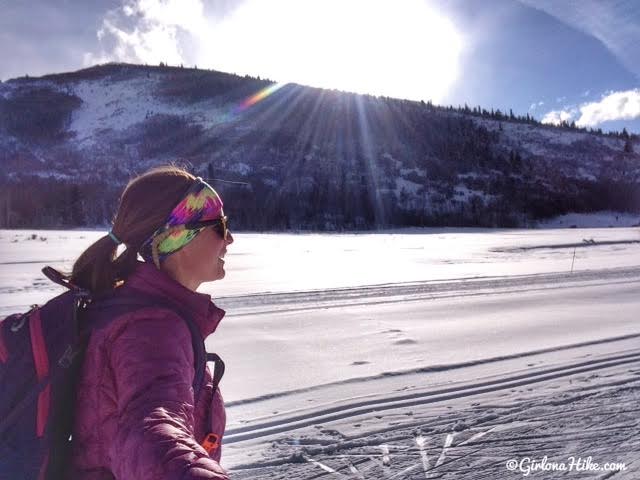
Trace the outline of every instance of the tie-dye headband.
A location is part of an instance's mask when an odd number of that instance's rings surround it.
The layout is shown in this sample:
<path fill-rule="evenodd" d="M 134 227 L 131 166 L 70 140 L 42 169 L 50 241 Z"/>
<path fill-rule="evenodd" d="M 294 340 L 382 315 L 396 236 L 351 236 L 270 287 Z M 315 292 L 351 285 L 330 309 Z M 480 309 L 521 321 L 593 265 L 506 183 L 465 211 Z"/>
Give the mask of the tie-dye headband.
<path fill-rule="evenodd" d="M 222 200 L 215 190 L 198 176 L 196 180 L 183 198 L 172 211 L 164 225 L 155 231 L 143 244 L 140 250 L 141 256 L 147 261 L 152 261 L 160 269 L 160 262 L 170 255 L 180 250 L 198 235 L 205 227 L 193 229 L 184 228 L 186 224 L 218 219 L 224 215 Z"/>

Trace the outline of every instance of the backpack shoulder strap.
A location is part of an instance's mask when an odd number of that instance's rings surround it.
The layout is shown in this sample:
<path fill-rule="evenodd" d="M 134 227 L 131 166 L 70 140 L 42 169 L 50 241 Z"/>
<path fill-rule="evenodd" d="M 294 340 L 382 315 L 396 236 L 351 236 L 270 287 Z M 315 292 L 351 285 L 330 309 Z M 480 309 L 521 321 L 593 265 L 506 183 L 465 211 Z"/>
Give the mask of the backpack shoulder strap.
<path fill-rule="evenodd" d="M 220 356 L 214 353 L 210 353 L 206 352 L 206 362 L 214 362 L 213 387 L 214 392 L 218 386 L 220 381 L 224 374 L 225 370 L 225 365 L 224 361 L 220 357 Z"/>

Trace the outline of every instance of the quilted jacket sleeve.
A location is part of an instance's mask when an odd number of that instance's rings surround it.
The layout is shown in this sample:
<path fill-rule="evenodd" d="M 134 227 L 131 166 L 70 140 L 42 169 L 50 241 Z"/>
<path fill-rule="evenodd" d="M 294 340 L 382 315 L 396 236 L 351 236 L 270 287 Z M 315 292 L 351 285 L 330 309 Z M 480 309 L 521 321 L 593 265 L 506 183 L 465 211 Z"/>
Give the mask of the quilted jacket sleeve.
<path fill-rule="evenodd" d="M 109 449 L 112 471 L 117 479 L 155 480 L 182 480 L 227 479 L 226 473 L 216 461 L 210 458 L 194 437 L 194 395 L 192 385 L 194 373 L 194 360 L 190 333 L 185 323 L 173 312 L 150 309 L 136 312 L 127 326 L 114 337 L 111 344 L 110 363 L 113 370 L 117 395 L 118 427 L 114 442 Z"/>

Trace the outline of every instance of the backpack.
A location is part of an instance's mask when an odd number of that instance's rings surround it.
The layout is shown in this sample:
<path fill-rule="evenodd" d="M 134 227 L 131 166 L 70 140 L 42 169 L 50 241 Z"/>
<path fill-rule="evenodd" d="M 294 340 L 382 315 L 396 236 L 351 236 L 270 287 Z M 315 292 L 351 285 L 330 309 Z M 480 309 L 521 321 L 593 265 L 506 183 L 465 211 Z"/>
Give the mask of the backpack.
<path fill-rule="evenodd" d="M 193 386 L 196 397 L 204 385 L 206 362 L 215 362 L 213 384 L 215 390 L 224 372 L 224 362 L 215 354 L 206 352 L 203 338 L 197 326 L 187 313 L 162 298 L 147 296 L 126 297 L 92 296 L 89 292 L 71 284 L 61 273 L 50 267 L 46 267 L 41 270 L 50 280 L 69 289 L 40 306 L 34 304 L 28 312 L 13 314 L 0 321 L 0 456 L 0 480 L 42 480 L 61 479 L 68 463 L 73 425 L 77 382 L 91 331 L 128 312 L 154 304 L 175 311 L 187 324 L 191 333 L 195 367 Z M 102 315 L 103 321 L 93 322 L 86 311 L 98 311 L 108 309 L 108 315 Z"/>

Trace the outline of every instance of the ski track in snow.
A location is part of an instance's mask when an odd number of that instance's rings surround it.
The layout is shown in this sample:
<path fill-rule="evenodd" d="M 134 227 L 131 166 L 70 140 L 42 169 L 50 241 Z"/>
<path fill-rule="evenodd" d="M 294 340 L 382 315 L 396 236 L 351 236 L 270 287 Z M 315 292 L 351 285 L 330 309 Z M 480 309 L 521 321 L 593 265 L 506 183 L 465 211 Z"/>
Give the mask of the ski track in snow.
<path fill-rule="evenodd" d="M 570 457 L 593 458 L 596 463 L 624 462 L 627 470 L 618 472 L 530 472 L 530 478 L 609 478 L 609 473 L 626 480 L 639 479 L 640 424 L 638 420 L 640 409 L 640 360 L 637 351 L 634 363 L 602 366 L 598 373 L 583 372 L 555 378 L 539 391 L 514 387 L 478 396 L 477 403 L 462 402 L 426 405 L 420 410 L 408 413 L 399 407 L 394 418 L 405 417 L 384 429 L 376 429 L 373 422 L 361 434 L 337 435 L 341 424 L 337 422 L 335 431 L 329 430 L 323 421 L 324 429 L 313 433 L 310 428 L 296 432 L 288 437 L 280 435 L 256 450 L 257 441 L 240 444 L 245 462 L 233 465 L 231 476 L 238 479 L 259 478 L 267 479 L 302 478 L 306 479 L 339 476 L 354 478 L 410 478 L 481 479 L 522 478 L 523 472 L 509 472 L 506 468 L 507 460 L 528 458 L 540 460 L 546 455 L 551 462 L 568 462 Z M 364 427 L 371 416 L 361 415 L 350 420 Z"/>
<path fill-rule="evenodd" d="M 359 305 L 369 305 L 467 296 L 492 295 L 503 293 L 528 292 L 549 289 L 565 288 L 583 284 L 600 285 L 628 282 L 640 282 L 640 267 L 587 270 L 570 273 L 564 272 L 527 275 L 515 275 L 504 277 L 472 277 L 456 279 L 398 283 L 353 287 L 279 293 L 261 293 L 216 298 L 216 303 L 233 313 L 233 316 L 251 316 L 281 312 L 288 312 Z M 28 286 L 0 286 L 0 295 L 31 291 L 49 290 L 53 292 L 61 289 L 45 279 L 40 279 Z M 47 264 L 43 261 L 31 261 L 27 262 L 6 262 L 2 264 L 40 263 Z M 19 309 L 20 305 L 4 307 L 8 312 L 10 308 Z"/>
<path fill-rule="evenodd" d="M 375 400 L 348 402 L 329 408 L 287 418 L 279 418 L 254 425 L 226 430 L 225 435 L 225 444 L 232 444 L 243 440 L 256 438 L 294 430 L 308 426 L 358 416 L 363 414 L 404 407 L 408 407 L 495 391 L 524 386 L 553 379 L 627 364 L 640 366 L 640 349 L 637 352 L 574 364 L 525 374 L 510 376 L 497 380 L 473 383 L 460 387 L 401 395 L 388 394 L 381 398 Z"/>
<path fill-rule="evenodd" d="M 529 275 L 516 275 L 505 277 L 475 277 L 447 280 L 413 282 L 297 292 L 256 294 L 227 297 L 219 297 L 216 301 L 237 316 L 267 314 L 279 312 L 361 305 L 401 302 L 416 300 L 521 292 L 563 288 L 586 284 L 599 285 L 628 282 L 640 282 L 640 267 L 629 267 L 610 269 L 588 270 L 571 273 L 564 272 Z"/>

